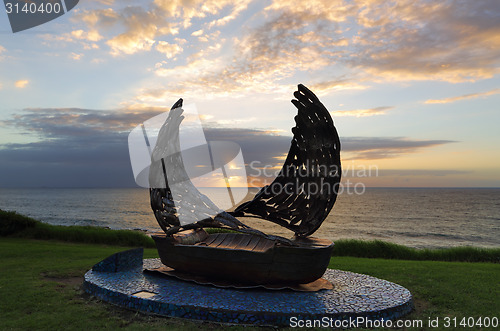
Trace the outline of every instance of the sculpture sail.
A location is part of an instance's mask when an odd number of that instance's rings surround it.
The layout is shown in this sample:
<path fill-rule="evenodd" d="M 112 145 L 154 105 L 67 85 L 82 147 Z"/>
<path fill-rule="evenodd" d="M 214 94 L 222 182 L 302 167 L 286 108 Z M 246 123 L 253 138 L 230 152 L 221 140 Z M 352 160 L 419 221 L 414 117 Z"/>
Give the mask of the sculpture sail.
<path fill-rule="evenodd" d="M 298 236 L 309 236 L 318 229 L 334 205 L 341 176 L 340 151 L 340 141 L 332 119 L 328 111 L 315 95 L 303 85 L 299 85 L 292 102 L 299 111 L 295 118 L 296 126 L 292 128 L 293 136 L 287 158 L 278 176 L 271 184 L 264 187 L 258 192 L 254 199 L 239 206 L 231 213 L 224 212 L 194 186 L 185 168 L 179 137 L 179 127 L 184 118 L 181 99 L 173 106 L 165 123 L 159 133 L 157 142 L 152 154 L 152 164 L 150 169 L 151 205 L 158 223 L 168 235 L 184 229 L 208 227 L 224 227 L 238 231 L 267 236 L 257 230 L 253 229 L 239 221 L 236 217 L 244 216 L 257 217 L 273 222 L 291 230 Z"/>
<path fill-rule="evenodd" d="M 298 90 L 293 94 L 297 98 L 291 102 L 298 108 L 298 114 L 295 118 L 296 126 L 292 128 L 293 136 L 290 149 L 285 162 L 280 172 L 274 181 L 260 190 L 252 201 L 243 204 L 236 209 L 233 215 L 238 216 L 254 216 L 268 220 L 294 231 L 297 236 L 308 236 L 315 232 L 320 226 L 329 213 L 335 203 L 341 178 L 340 143 L 338 134 L 331 117 L 328 111 L 315 95 L 303 85 L 299 85 Z"/>

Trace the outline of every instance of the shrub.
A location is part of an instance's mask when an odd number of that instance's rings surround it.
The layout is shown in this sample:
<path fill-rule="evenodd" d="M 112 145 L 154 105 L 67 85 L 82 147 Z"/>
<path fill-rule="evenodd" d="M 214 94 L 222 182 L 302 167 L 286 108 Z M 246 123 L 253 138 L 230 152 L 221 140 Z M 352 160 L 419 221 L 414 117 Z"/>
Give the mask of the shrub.
<path fill-rule="evenodd" d="M 0 236 L 4 236 L 9 235 L 25 230 L 25 229 L 35 227 L 38 221 L 28 217 L 18 214 L 13 211 L 6 211 L 0 210 Z"/>

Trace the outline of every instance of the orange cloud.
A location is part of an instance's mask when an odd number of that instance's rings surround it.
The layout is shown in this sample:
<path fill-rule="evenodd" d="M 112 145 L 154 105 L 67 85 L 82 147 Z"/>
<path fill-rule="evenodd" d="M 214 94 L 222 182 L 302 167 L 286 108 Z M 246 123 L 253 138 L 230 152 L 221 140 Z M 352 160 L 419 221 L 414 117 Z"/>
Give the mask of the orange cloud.
<path fill-rule="evenodd" d="M 209 15 L 216 15 L 223 9 L 229 6 L 235 7 L 240 5 L 243 1 L 221 0 L 155 0 L 154 3 L 167 17 L 174 17 L 172 18 L 181 17 L 182 19 L 182 26 L 185 28 L 190 27 L 192 18 L 203 18 Z"/>
<path fill-rule="evenodd" d="M 311 89 L 314 90 L 317 95 L 321 95 L 331 91 L 346 90 L 360 90 L 368 88 L 366 86 L 348 79 L 343 79 L 331 80 L 319 82 L 311 85 Z"/>
<path fill-rule="evenodd" d="M 176 44 L 170 44 L 167 42 L 163 41 L 159 41 L 157 47 L 156 45 L 156 50 L 161 53 L 165 54 L 165 56 L 169 59 L 174 57 L 179 54 L 183 52 L 183 48 L 180 45 Z"/>
<path fill-rule="evenodd" d="M 489 96 L 491 95 L 500 94 L 500 88 L 499 88 L 484 92 L 467 94 L 455 97 L 451 97 L 442 99 L 430 99 L 425 101 L 424 103 L 427 104 L 441 104 L 450 103 L 463 100 L 472 99 L 476 98 Z"/>
<path fill-rule="evenodd" d="M 220 48 L 221 44 L 217 44 L 208 48 L 209 52 L 205 49 L 196 54 L 189 56 L 187 64 L 171 68 L 158 67 L 155 71 L 157 75 L 175 79 L 165 89 L 182 93 L 203 94 L 217 96 L 229 96 L 237 97 L 256 90 L 288 93 L 294 87 L 275 83 L 280 80 L 291 77 L 297 73 L 318 70 L 328 66 L 331 62 L 331 52 L 325 52 L 317 42 L 319 38 L 326 44 L 334 44 L 342 38 L 329 28 L 317 29 L 321 32 L 312 32 L 307 30 L 313 29 L 308 21 L 303 21 L 300 16 L 288 13 L 282 15 L 277 19 L 265 23 L 240 39 L 231 40 L 234 53 L 229 55 L 220 53 L 227 48 Z M 358 87 L 354 82 L 344 84 L 344 88 Z M 322 34 L 318 38 L 315 34 Z M 338 88 L 342 87 L 337 83 Z"/>
<path fill-rule="evenodd" d="M 277 0 L 264 9 L 267 11 L 284 11 L 295 14 L 305 15 L 306 18 L 325 19 L 334 22 L 341 22 L 346 21 L 348 17 L 356 14 L 356 6 L 354 2 L 341 0 L 312 0 L 299 2 L 294 0 Z"/>
<path fill-rule="evenodd" d="M 202 29 L 195 31 L 192 33 L 190 34 L 193 36 L 201 36 L 203 33 L 203 29 Z"/>
<path fill-rule="evenodd" d="M 353 65 L 364 70 L 368 75 L 379 80 L 441 80 L 455 83 L 490 78 L 499 73 L 500 45 L 500 25 L 498 25 L 498 16 L 500 8 L 495 1 L 469 2 L 437 2 L 431 3 L 407 0 L 403 1 L 367 1 L 358 13 L 357 21 L 360 26 L 358 35 L 352 39 L 358 52 L 349 62 Z"/>
<path fill-rule="evenodd" d="M 156 0 L 151 3 L 120 7 L 116 1 L 112 8 L 82 11 L 76 18 L 87 25 L 87 29 L 78 29 L 64 36 L 69 41 L 87 42 L 83 49 L 92 49 L 107 45 L 112 56 L 120 56 L 155 50 L 165 55 L 167 59 L 175 59 L 178 54 L 188 54 L 184 62 L 176 66 L 176 61 L 161 61 L 150 69 L 158 76 L 167 78 L 162 88 L 171 92 L 211 97 L 242 96 L 256 90 L 269 91 L 276 95 L 285 94 L 293 88 L 289 82 L 303 81 L 304 76 L 310 80 L 307 84 L 321 96 L 339 90 L 368 88 L 367 82 L 434 80 L 453 82 L 474 81 L 492 77 L 500 72 L 500 27 L 497 22 L 500 9 L 494 0 L 461 2 L 393 1 L 368 0 L 358 1 L 336 0 L 313 0 L 305 2 L 290 0 L 273 0 L 247 19 L 249 0 Z M 218 28 L 239 17 L 244 13 L 245 22 L 239 31 Z M 186 44 L 171 38 L 181 33 L 187 38 Z M 355 116 L 374 115 L 376 111 L 360 110 Z"/>
<path fill-rule="evenodd" d="M 78 61 L 79 60 L 83 57 L 83 54 L 80 53 L 80 54 L 72 52 L 70 55 L 70 59 L 71 58 Z"/>
<path fill-rule="evenodd" d="M 110 54 L 114 56 L 132 54 L 143 51 L 150 51 L 159 37 L 176 35 L 180 29 L 185 29 L 191 26 L 191 19 L 219 15 L 223 9 L 231 8 L 231 17 L 224 16 L 218 24 L 205 24 L 209 26 L 220 25 L 233 19 L 247 6 L 250 0 L 243 0 L 235 2 L 228 0 L 156 0 L 146 9 L 140 6 L 128 6 L 124 8 L 109 8 L 84 11 L 77 15 L 77 19 L 87 24 L 89 31 L 77 30 L 72 33 L 71 38 L 84 39 L 94 42 L 103 39 L 111 49 Z M 192 34 L 201 38 L 204 29 L 199 29 Z M 125 31 L 117 34 L 115 30 L 125 27 Z M 162 52 L 166 49 L 161 45 L 155 48 Z M 171 49 L 164 53 L 171 54 Z"/>
<path fill-rule="evenodd" d="M 88 32 L 86 32 L 80 29 L 81 30 L 75 30 L 71 32 L 71 36 L 77 39 L 82 39 L 94 42 L 96 42 L 102 39 L 103 38 L 99 33 L 97 30 L 92 30 Z"/>
<path fill-rule="evenodd" d="M 393 109 L 395 107 L 384 106 L 383 107 L 379 107 L 367 109 L 347 110 L 339 111 L 335 111 L 331 112 L 333 116 L 338 117 L 348 116 L 359 117 L 365 117 L 378 115 L 382 115 L 386 114 L 389 110 Z"/>
<path fill-rule="evenodd" d="M 235 1 L 232 3 L 233 5 L 232 11 L 227 15 L 221 18 L 215 20 L 209 23 L 208 26 L 209 29 L 214 27 L 215 26 L 223 26 L 227 24 L 229 22 L 235 19 L 242 11 L 246 9 L 251 0 L 242 0 L 238 1 Z"/>
<path fill-rule="evenodd" d="M 403 155 L 417 152 L 424 148 L 432 147 L 455 142 L 456 141 L 444 140 L 415 140 L 406 138 L 396 137 L 348 137 L 344 138 L 341 138 L 342 148 L 344 152 L 343 157 L 344 160 L 368 160 L 394 158 Z"/>
<path fill-rule="evenodd" d="M 15 82 L 15 87 L 20 88 L 24 88 L 29 84 L 29 80 L 19 80 Z"/>

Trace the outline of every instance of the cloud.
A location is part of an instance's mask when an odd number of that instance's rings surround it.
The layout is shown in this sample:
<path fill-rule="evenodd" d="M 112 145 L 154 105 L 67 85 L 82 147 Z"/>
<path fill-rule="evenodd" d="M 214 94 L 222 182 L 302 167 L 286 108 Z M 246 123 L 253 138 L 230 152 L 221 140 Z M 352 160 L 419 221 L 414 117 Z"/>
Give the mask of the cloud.
<path fill-rule="evenodd" d="M 203 33 L 203 29 L 201 29 L 196 31 L 195 31 L 190 34 L 193 36 L 201 36 Z"/>
<path fill-rule="evenodd" d="M 455 175 L 470 174 L 471 171 L 458 170 L 448 169 L 379 169 L 378 172 L 378 176 L 425 176 L 440 177 L 444 176 Z"/>
<path fill-rule="evenodd" d="M 240 13 L 246 9 L 251 0 L 238 0 L 240 1 L 236 1 L 232 2 L 233 6 L 231 12 L 227 15 L 221 18 L 219 18 L 209 23 L 208 26 L 209 30 L 215 26 L 223 26 L 227 24 L 231 21 L 237 18 L 240 14 Z"/>
<path fill-rule="evenodd" d="M 158 0 L 147 3 L 136 4 L 132 6 L 125 4 L 114 3 L 113 8 L 100 8 L 88 10 L 83 10 L 75 17 L 75 21 L 80 21 L 86 23 L 88 32 L 82 29 L 73 31 L 70 37 L 92 41 L 103 40 L 110 48 L 111 56 L 128 55 L 143 51 L 150 51 L 159 39 L 169 36 L 173 36 L 190 27 L 193 19 L 219 15 L 225 8 L 230 8 L 230 18 L 226 16 L 222 17 L 220 25 L 233 19 L 246 8 L 249 1 L 245 0 L 235 2 L 227 0 L 177 0 L 169 1 Z M 203 28 L 192 33 L 193 36 L 202 36 Z M 162 46 L 153 48 L 163 53 Z"/>
<path fill-rule="evenodd" d="M 450 103 L 463 100 L 472 99 L 476 98 L 489 96 L 497 94 L 500 94 L 500 88 L 498 88 L 485 92 L 483 92 L 467 94 L 455 97 L 452 97 L 440 99 L 430 99 L 425 101 L 424 103 L 427 104 L 441 104 Z"/>
<path fill-rule="evenodd" d="M 315 0 L 299 2 L 291 0 L 275 0 L 264 3 L 247 0 L 157 0 L 131 4 L 131 2 L 92 3 L 75 14 L 73 21 L 83 25 L 68 33 L 50 38 L 65 42 L 79 42 L 85 50 L 109 47 L 111 56 L 124 56 L 145 52 L 156 51 L 175 61 L 164 61 L 148 67 L 160 77 L 165 77 L 163 88 L 167 90 L 214 96 L 245 95 L 258 89 L 272 91 L 276 95 L 289 90 L 292 84 L 301 81 L 316 90 L 320 96 L 336 90 L 368 88 L 372 83 L 392 81 L 433 80 L 452 82 L 475 81 L 492 77 L 500 72 L 500 6 L 497 0 L 471 1 L 444 1 L 438 2 L 403 0 L 382 1 L 370 0 Z M 184 44 L 174 39 L 180 35 L 188 41 Z M 176 54 L 186 54 L 177 64 Z M 237 19 L 241 19 L 233 26 L 224 26 Z M 77 55 L 83 52 L 73 50 Z"/>
<path fill-rule="evenodd" d="M 499 72 L 500 46 L 500 26 L 498 18 L 500 14 L 500 5 L 496 0 L 476 1 L 451 1 L 433 2 L 405 0 L 407 1 L 367 1 L 358 11 L 357 22 L 359 26 L 358 35 L 353 38 L 353 46 L 357 53 L 347 63 L 362 69 L 371 76 L 389 80 L 439 80 L 453 82 L 474 81 L 491 77 Z"/>
<path fill-rule="evenodd" d="M 335 51 L 325 51 L 324 47 L 330 44 L 337 44 L 342 38 L 332 26 L 324 25 L 321 20 L 309 21 L 304 19 L 299 14 L 289 13 L 284 13 L 267 21 L 240 38 L 233 38 L 228 44 L 234 51 L 228 56 L 226 52 L 227 47 L 212 48 L 208 55 L 205 50 L 188 58 L 187 64 L 169 68 L 160 67 L 156 68 L 156 74 L 163 77 L 171 77 L 170 83 L 165 86 L 165 90 L 197 94 L 201 93 L 226 96 L 230 94 L 235 97 L 244 95 L 250 91 L 288 91 L 292 89 L 291 85 L 283 85 L 282 80 L 289 78 L 300 72 L 311 72 L 321 70 L 334 62 Z M 360 88 L 359 84 L 345 81 L 334 84 L 338 88 Z M 323 84 L 324 89 L 334 87 L 331 81 Z"/>
<path fill-rule="evenodd" d="M 304 81 L 321 96 L 335 90 L 368 88 L 367 83 L 400 80 L 439 80 L 451 82 L 471 81 L 488 78 L 499 72 L 500 56 L 500 25 L 496 19 L 500 13 L 500 7 L 495 1 L 475 2 L 443 2 L 430 4 L 426 2 L 404 1 L 334 1 L 318 0 L 299 3 L 292 1 L 275 1 L 264 9 L 258 24 L 242 29 L 241 33 L 210 53 L 202 51 L 189 57 L 186 63 L 176 66 L 162 65 L 155 68 L 156 75 L 170 78 L 164 89 L 180 93 L 205 94 L 225 97 L 229 94 L 237 97 L 256 90 L 271 91 L 276 94 L 290 90 L 289 81 Z M 202 38 L 202 32 L 209 28 L 205 24 L 204 28 L 190 32 Z M 345 73 L 337 78 L 331 78 L 338 72 Z"/>
<path fill-rule="evenodd" d="M 367 109 L 348 110 L 338 111 L 334 111 L 333 110 L 332 115 L 336 117 L 350 116 L 357 117 L 365 117 L 378 115 L 382 115 L 386 114 L 389 110 L 393 109 L 395 107 L 387 106 L 381 106 L 383 107 L 379 107 Z"/>
<path fill-rule="evenodd" d="M 95 42 L 99 41 L 103 38 L 99 33 L 97 30 L 92 30 L 88 32 L 86 32 L 80 29 L 81 30 L 75 30 L 71 32 L 71 36 L 77 39 L 81 39 L 90 41 Z"/>
<path fill-rule="evenodd" d="M 93 41 L 98 41 L 103 40 L 110 48 L 110 54 L 116 56 L 125 54 L 129 55 L 141 51 L 149 51 L 154 43 L 157 35 L 163 34 L 167 35 L 176 33 L 172 23 L 168 22 L 156 8 L 148 10 L 138 6 L 128 6 L 124 8 L 120 8 L 116 5 L 116 9 L 110 8 L 87 10 L 81 12 L 75 16 L 75 20 L 83 22 L 87 25 L 88 32 L 81 30 L 72 31 L 72 37 L 80 39 L 85 39 Z"/>
<path fill-rule="evenodd" d="M 356 82 L 352 79 L 342 78 L 338 78 L 340 79 L 321 81 L 310 85 L 311 89 L 314 90 L 317 95 L 321 95 L 331 91 L 344 90 L 359 90 L 366 89 L 367 86 Z"/>
<path fill-rule="evenodd" d="M 261 25 L 249 30 L 248 34 L 234 42 L 235 55 L 231 62 L 204 75 L 200 82 L 200 89 L 206 86 L 233 92 L 246 91 L 252 86 L 281 86 L 283 80 L 304 73 L 317 78 L 308 85 L 312 86 L 357 89 L 365 87 L 362 81 L 409 80 L 442 80 L 451 82 L 472 81 L 491 77 L 499 71 L 500 57 L 500 25 L 497 18 L 500 13 L 500 6 L 495 1 L 477 2 L 444 2 L 431 4 L 409 1 L 365 1 L 361 2 L 335 1 L 314 1 L 298 3 L 294 1 L 275 1 L 265 9 L 268 17 Z M 326 73 L 334 72 L 338 65 L 349 69 L 352 77 L 343 81 L 325 79 Z M 196 82 L 188 81 L 185 85 L 196 86 Z"/>
<path fill-rule="evenodd" d="M 73 108 L 39 108 L 27 109 L 10 119 L 0 122 L 0 126 L 14 127 L 25 134 L 37 137 L 35 142 L 20 144 L 8 144 L 0 145 L 0 171 L 3 175 L 0 179 L 0 186 L 20 186 L 31 187 L 36 186 L 59 187 L 135 187 L 135 182 L 132 173 L 128 154 L 127 137 L 132 128 L 159 113 L 157 109 L 139 111 L 129 110 L 104 111 Z"/>
<path fill-rule="evenodd" d="M 401 156 L 405 154 L 414 153 L 422 149 L 455 142 L 450 140 L 416 140 L 400 137 L 347 137 L 345 138 L 341 138 L 342 150 L 348 153 L 347 158 L 345 154 L 343 159 L 350 160 L 360 159 L 367 160 L 393 158 Z"/>
<path fill-rule="evenodd" d="M 29 84 L 29 80 L 19 80 L 17 81 L 16 81 L 14 85 L 16 86 L 14 87 L 20 88 L 24 88 Z"/>
<path fill-rule="evenodd" d="M 273 3 L 264 9 L 267 11 L 286 11 L 294 14 L 305 15 L 308 19 L 312 18 L 317 19 L 323 19 L 332 22 L 344 22 L 351 16 L 356 15 L 356 6 L 352 1 L 336 0 L 312 0 L 305 2 L 299 2 L 292 0 L 278 0 L 271 2 Z"/>
<path fill-rule="evenodd" d="M 78 61 L 79 60 L 85 55 L 81 53 L 80 54 L 72 52 L 70 55 L 70 59 L 71 58 Z"/>
<path fill-rule="evenodd" d="M 211 15 L 218 15 L 224 8 L 229 7 L 238 8 L 245 5 L 250 1 L 214 0 L 155 0 L 154 3 L 157 7 L 163 11 L 164 15 L 175 18 L 176 17 L 182 18 L 182 25 L 185 29 L 191 26 L 193 18 L 204 18 Z"/>
<path fill-rule="evenodd" d="M 75 15 L 75 20 L 80 20 L 86 23 L 88 27 L 92 29 L 91 31 L 96 28 L 108 28 L 113 26 L 118 23 L 120 18 L 117 12 L 110 7 L 106 7 L 108 8 L 100 9 L 88 10 L 84 10 Z"/>
<path fill-rule="evenodd" d="M 157 47 L 156 45 L 156 50 L 164 54 L 168 59 L 172 58 L 181 53 L 182 53 L 183 49 L 180 45 L 176 44 L 170 44 L 167 42 L 163 41 L 159 41 Z"/>
<path fill-rule="evenodd" d="M 118 16 L 118 18 L 122 24 L 126 27 L 126 31 L 108 40 L 106 44 L 110 46 L 111 50 L 111 55 L 116 56 L 122 54 L 133 54 L 139 51 L 149 51 L 155 42 L 155 38 L 160 28 L 173 34 L 175 30 L 170 29 L 170 24 L 163 22 L 162 18 L 155 11 L 147 11 L 140 7 L 126 7 Z"/>
<path fill-rule="evenodd" d="M 63 48 L 68 43 L 74 43 L 79 45 L 84 50 L 99 49 L 98 41 L 99 41 L 103 38 L 95 28 L 87 32 L 80 29 L 69 32 L 60 34 L 41 34 L 39 35 L 42 41 L 42 44 L 47 46 L 51 48 Z"/>
<path fill-rule="evenodd" d="M 423 1 L 368 1 L 348 2 L 340 1 L 335 4 L 344 14 L 339 19 L 339 14 L 322 14 L 329 1 L 315 1 L 295 7 L 292 1 L 278 1 L 279 5 L 271 5 L 269 9 L 285 11 L 301 12 L 306 20 L 313 13 L 326 18 L 336 23 L 351 19 L 356 23 L 350 30 L 349 46 L 338 61 L 355 69 L 360 69 L 370 77 L 380 80 L 442 80 L 451 82 L 470 81 L 492 77 L 498 70 L 500 54 L 500 26 L 498 19 L 500 12 L 500 5 L 494 0 L 475 2 L 448 2 L 430 3 Z"/>
<path fill-rule="evenodd" d="M 85 138 L 94 139 L 98 136 L 113 136 L 118 133 L 122 133 L 127 132 L 140 123 L 158 114 L 158 110 L 145 110 L 141 111 L 127 110 L 108 111 L 102 110 L 92 110 L 76 108 L 29 108 L 20 113 L 13 115 L 11 119 L 0 122 L 4 126 L 15 127 L 27 133 L 34 133 L 45 138 L 65 140 L 83 137 Z"/>
<path fill-rule="evenodd" d="M 375 82 L 425 80 L 438 80 L 452 82 L 473 81 L 493 77 L 500 69 L 500 25 L 497 18 L 500 13 L 500 6 L 496 0 L 474 1 L 380 1 L 314 0 L 298 3 L 292 0 L 279 0 L 249 5 L 251 1 L 181 0 L 158 0 L 135 4 L 115 2 L 110 6 L 92 4 L 98 9 L 82 9 L 73 19 L 86 25 L 64 35 L 66 41 L 82 43 L 83 50 L 109 47 L 111 56 L 125 56 L 142 52 L 157 51 L 173 61 L 162 61 L 148 68 L 160 77 L 168 77 L 160 88 L 178 93 L 219 97 L 248 95 L 251 90 L 271 91 L 276 96 L 289 91 L 293 83 L 300 81 L 311 87 L 321 96 L 339 90 L 365 89 Z M 238 17 L 242 23 L 229 28 L 223 27 Z M 185 39 L 175 40 L 181 34 Z"/>

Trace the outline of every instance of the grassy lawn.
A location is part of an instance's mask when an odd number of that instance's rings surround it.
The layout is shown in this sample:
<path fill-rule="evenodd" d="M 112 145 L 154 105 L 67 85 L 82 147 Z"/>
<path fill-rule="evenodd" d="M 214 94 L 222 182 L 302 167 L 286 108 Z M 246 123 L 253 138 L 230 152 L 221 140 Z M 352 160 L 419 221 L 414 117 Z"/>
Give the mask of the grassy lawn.
<path fill-rule="evenodd" d="M 96 263 L 114 253 L 124 250 L 130 247 L 107 246 L 94 244 L 80 244 L 5 237 L 0 239 L 0 329 L 83 329 L 124 328 L 133 330 L 148 328 L 197 330 L 201 327 L 211 329 L 227 328 L 215 324 L 191 322 L 181 320 L 150 316 L 124 310 L 99 301 L 82 293 L 81 288 L 84 273 Z M 500 307 L 500 265 L 493 263 L 478 263 L 390 260 L 347 257 L 334 257 L 329 267 L 339 269 L 368 274 L 395 282 L 407 288 L 414 294 L 417 310 L 410 315 L 407 319 L 421 319 L 425 322 L 430 318 L 482 316 L 499 317 Z M 156 249 L 145 249 L 145 258 L 157 257 Z M 230 328 L 236 330 L 249 330 L 240 326 Z"/>
<path fill-rule="evenodd" d="M 330 268 L 346 270 L 370 275 L 397 283 L 409 289 L 413 295 L 416 307 L 416 311 L 409 315 L 408 319 L 421 319 L 425 321 L 439 317 L 441 321 L 446 316 L 453 318 L 495 316 L 500 318 L 500 265 L 491 263 L 438 262 L 434 261 L 413 261 L 336 257 L 331 259 Z"/>

